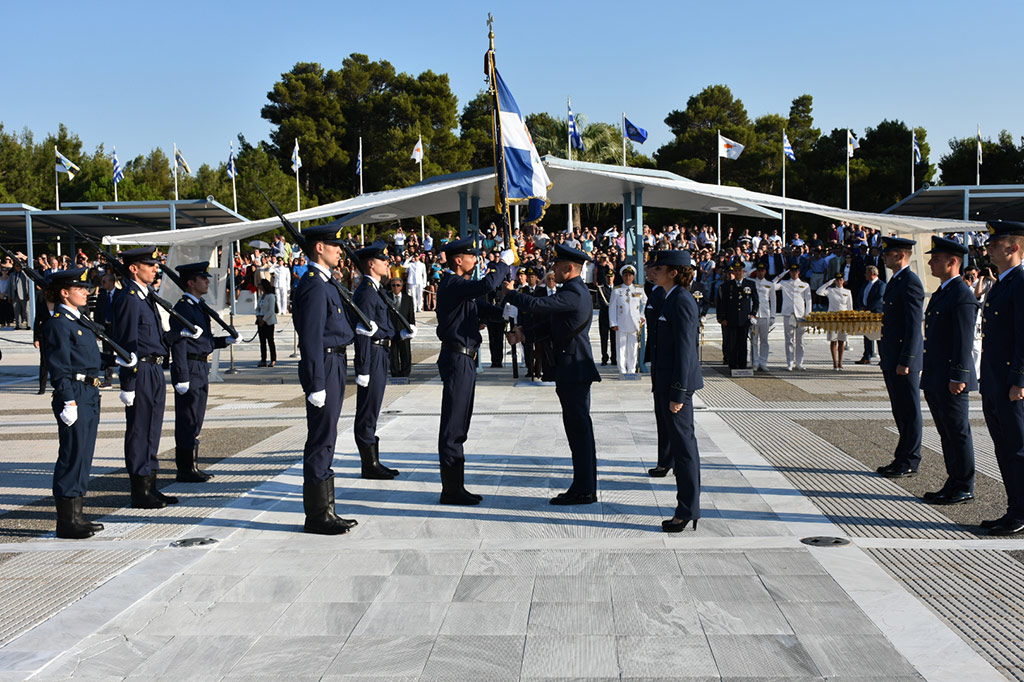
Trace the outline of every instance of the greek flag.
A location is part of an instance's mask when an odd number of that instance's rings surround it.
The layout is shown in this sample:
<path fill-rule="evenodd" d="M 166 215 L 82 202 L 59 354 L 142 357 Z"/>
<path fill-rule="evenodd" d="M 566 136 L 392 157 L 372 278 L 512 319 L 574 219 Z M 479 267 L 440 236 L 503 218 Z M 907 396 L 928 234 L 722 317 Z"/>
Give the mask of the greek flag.
<path fill-rule="evenodd" d="M 175 148 L 175 163 L 177 168 L 181 168 L 186 175 L 191 174 L 190 166 L 189 166 L 180 149 Z"/>
<path fill-rule="evenodd" d="M 795 154 L 791 144 L 785 131 L 784 130 L 783 137 L 783 147 L 784 155 L 792 161 L 796 160 Z"/>
<path fill-rule="evenodd" d="M 854 155 L 854 151 L 860 147 L 859 142 L 856 136 L 848 128 L 848 155 L 851 159 Z"/>
<path fill-rule="evenodd" d="M 922 155 L 920 147 L 916 138 L 916 130 L 913 133 L 913 151 L 915 160 L 915 164 L 921 163 L 922 159 Z"/>
<path fill-rule="evenodd" d="M 552 186 L 520 111 L 509 89 L 495 67 L 493 72 L 497 96 L 496 103 L 500 125 L 500 140 L 495 140 L 498 182 L 504 184 L 505 196 L 510 203 L 528 203 L 526 222 L 539 221 L 549 203 L 547 196 L 548 189 Z M 498 201 L 498 211 L 504 210 Z"/>
<path fill-rule="evenodd" d="M 568 127 L 571 145 L 574 149 L 585 150 L 585 147 L 578 129 L 576 123 L 571 107 L 571 102 L 568 105 Z"/>
<path fill-rule="evenodd" d="M 233 151 L 233 142 L 230 146 L 229 158 L 227 166 L 227 173 L 229 178 L 233 179 L 237 176 L 237 172 L 235 164 L 235 159 Z"/>
<path fill-rule="evenodd" d="M 626 137 L 631 140 L 640 144 L 644 143 L 648 136 L 648 132 L 644 129 L 640 128 L 632 123 L 624 117 L 624 132 Z"/>
<path fill-rule="evenodd" d="M 55 148 L 56 160 L 56 171 L 69 174 L 69 180 L 74 178 L 76 173 L 80 170 L 79 166 L 72 162 L 63 155 Z"/>
<path fill-rule="evenodd" d="M 123 167 L 120 165 L 116 150 L 116 146 L 113 149 L 113 181 L 115 185 L 124 179 Z"/>
<path fill-rule="evenodd" d="M 360 145 L 357 157 L 356 168 L 356 174 L 360 176 L 362 175 L 362 149 Z"/>
<path fill-rule="evenodd" d="M 291 167 L 293 172 L 297 174 L 299 169 L 302 165 L 301 159 L 299 153 L 299 145 L 296 137 L 293 153 L 291 159 Z"/>

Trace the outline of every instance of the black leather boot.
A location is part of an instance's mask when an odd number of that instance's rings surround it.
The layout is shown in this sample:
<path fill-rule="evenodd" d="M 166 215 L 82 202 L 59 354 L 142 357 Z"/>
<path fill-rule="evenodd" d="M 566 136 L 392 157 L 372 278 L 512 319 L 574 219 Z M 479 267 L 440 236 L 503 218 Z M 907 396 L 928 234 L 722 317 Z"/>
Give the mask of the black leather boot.
<path fill-rule="evenodd" d="M 333 474 L 326 480 L 329 484 L 328 489 L 328 512 L 333 515 L 349 528 L 358 525 L 358 521 L 354 519 L 347 519 L 339 517 L 336 512 L 335 505 L 335 480 Z"/>
<path fill-rule="evenodd" d="M 199 446 L 197 442 L 191 451 L 176 450 L 175 456 L 177 472 L 176 477 L 176 481 L 181 482 L 205 482 L 213 478 L 213 475 L 202 471 L 198 468 L 198 454 Z"/>
<path fill-rule="evenodd" d="M 365 479 L 386 480 L 394 479 L 394 475 L 380 465 L 375 445 L 356 443 L 361 461 L 361 477 Z"/>
<path fill-rule="evenodd" d="M 400 471 L 392 468 L 390 468 L 381 464 L 380 467 L 392 475 L 392 477 L 396 477 L 400 475 Z M 375 437 L 374 450 L 374 455 L 379 465 L 379 437 Z"/>
<path fill-rule="evenodd" d="M 168 505 L 178 504 L 179 500 L 177 497 L 164 494 L 157 487 L 157 474 L 154 472 L 148 477 L 150 481 L 150 488 L 153 495 L 158 499 Z"/>
<path fill-rule="evenodd" d="M 347 533 L 350 527 L 333 512 L 333 476 L 324 481 L 314 482 L 305 482 L 303 486 L 303 503 L 305 515 L 304 531 L 308 533 L 328 535 L 337 535 Z"/>
<path fill-rule="evenodd" d="M 75 503 L 77 500 L 80 508 L 81 498 L 55 498 L 57 515 L 56 536 L 63 539 L 84 539 L 94 535 L 94 530 L 84 523 L 80 523 L 75 514 Z"/>
<path fill-rule="evenodd" d="M 166 507 L 167 503 L 161 500 L 153 494 L 151 479 L 149 476 L 129 475 L 131 496 L 131 504 L 132 508 L 143 509 L 158 509 Z"/>
<path fill-rule="evenodd" d="M 440 472 L 442 487 L 439 504 L 469 506 L 479 504 L 482 500 L 481 496 L 472 495 L 464 487 L 464 461 L 453 465 L 441 465 Z"/>
<path fill-rule="evenodd" d="M 74 498 L 74 505 L 76 522 L 81 525 L 84 525 L 94 532 L 99 532 L 104 530 L 104 525 L 96 522 L 91 522 L 85 519 L 83 515 L 83 509 L 84 497 Z"/>

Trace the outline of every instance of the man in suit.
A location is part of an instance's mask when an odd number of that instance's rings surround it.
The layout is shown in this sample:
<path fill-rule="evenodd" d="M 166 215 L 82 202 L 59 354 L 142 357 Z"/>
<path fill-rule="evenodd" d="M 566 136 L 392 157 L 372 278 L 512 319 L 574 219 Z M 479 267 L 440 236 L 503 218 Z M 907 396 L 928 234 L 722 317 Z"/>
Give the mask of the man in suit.
<path fill-rule="evenodd" d="M 988 226 L 990 236 L 987 245 L 992 264 L 998 272 L 998 277 L 987 296 L 982 312 L 982 343 L 980 391 L 985 419 L 994 447 L 1007 497 L 1007 511 L 1001 519 L 982 521 L 981 526 L 997 537 L 1024 534 L 1024 275 L 1021 265 L 1024 248 L 1024 223 L 1008 221 L 991 221 Z"/>
<path fill-rule="evenodd" d="M 725 282 L 719 290 L 718 302 L 716 307 L 718 320 L 722 326 L 724 351 L 726 362 L 730 369 L 746 369 L 747 361 L 747 340 L 751 325 L 756 318 L 759 304 L 756 284 L 744 276 L 744 262 L 738 258 L 731 266 L 730 279 Z"/>
<path fill-rule="evenodd" d="M 939 491 L 924 493 L 923 500 L 931 504 L 947 505 L 963 503 L 973 499 L 975 469 L 973 443 L 969 419 L 969 392 L 978 388 L 972 353 L 974 334 L 979 302 L 960 274 L 960 269 L 968 254 L 968 248 L 955 241 L 935 236 L 932 241 L 929 264 L 932 274 L 941 281 L 940 289 L 933 293 L 925 312 L 923 359 L 921 387 L 940 436 L 947 480 Z"/>
<path fill-rule="evenodd" d="M 865 283 L 863 287 L 854 297 L 854 301 L 856 309 L 874 313 L 883 313 L 883 299 L 886 287 L 886 283 L 880 279 L 878 268 L 872 265 L 867 265 L 864 270 Z M 870 364 L 874 355 L 874 341 L 864 335 L 864 352 L 861 358 L 854 364 Z"/>
<path fill-rule="evenodd" d="M 113 272 L 108 271 L 100 277 L 100 288 L 97 294 L 94 316 L 95 321 L 104 327 L 109 334 L 113 327 L 113 311 L 114 305 L 116 277 Z M 111 385 L 115 366 L 109 366 L 105 368 L 104 380 L 100 387 L 107 387 Z M 104 341 L 103 348 L 104 352 L 109 353 L 113 351 Z"/>
<path fill-rule="evenodd" d="M 408 377 L 411 372 L 411 338 L 403 338 L 399 337 L 392 338 L 390 350 L 391 377 Z M 402 317 L 411 322 L 415 320 L 414 305 L 412 298 L 404 292 L 404 282 L 399 278 L 393 278 L 391 282 L 391 294 Z M 394 313 L 389 313 L 392 319 L 392 324 L 396 330 L 399 324 Z"/>
<path fill-rule="evenodd" d="M 30 296 L 33 285 L 31 281 L 24 271 L 24 267 L 19 259 L 15 258 L 11 275 L 10 292 L 14 315 L 14 323 L 15 329 L 20 329 L 23 323 L 25 329 L 29 329 L 29 314 Z"/>
<path fill-rule="evenodd" d="M 605 279 L 596 285 L 596 297 L 598 308 L 599 333 L 601 349 L 601 365 L 606 366 L 610 359 L 613 364 L 617 364 L 616 353 L 617 349 L 616 332 L 611 329 L 610 312 L 611 301 L 614 289 L 613 285 L 615 274 L 612 269 L 603 269 Z"/>
<path fill-rule="evenodd" d="M 879 346 L 881 367 L 899 437 L 893 461 L 876 469 L 880 475 L 887 478 L 902 478 L 916 475 L 921 458 L 922 420 L 920 402 L 920 373 L 922 365 L 922 327 L 924 290 L 921 281 L 908 266 L 915 241 L 896 237 L 883 237 L 885 264 L 893 273 L 884 291 L 882 331 Z"/>
<path fill-rule="evenodd" d="M 590 504 L 597 501 L 597 469 L 596 448 L 590 410 L 590 393 L 592 383 L 601 379 L 593 360 L 589 334 L 593 309 L 590 293 L 580 276 L 584 264 L 590 260 L 584 252 L 557 243 L 553 268 L 556 280 L 562 286 L 553 294 L 544 298 L 530 297 L 509 291 L 504 302 L 534 315 L 537 339 L 548 339 L 553 357 L 553 368 L 556 394 L 562 407 L 563 424 L 572 455 L 574 481 L 567 491 L 549 500 L 552 505 Z M 509 336 L 521 340 L 522 332 L 518 329 Z"/>

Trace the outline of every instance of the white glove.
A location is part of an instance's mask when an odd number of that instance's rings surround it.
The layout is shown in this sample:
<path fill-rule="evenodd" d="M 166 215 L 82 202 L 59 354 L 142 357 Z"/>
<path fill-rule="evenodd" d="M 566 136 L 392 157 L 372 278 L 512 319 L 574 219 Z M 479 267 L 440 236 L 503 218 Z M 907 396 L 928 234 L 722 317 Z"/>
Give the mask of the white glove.
<path fill-rule="evenodd" d="M 357 325 L 355 330 L 357 334 L 369 337 L 371 337 L 375 335 L 379 328 L 376 322 L 370 321 L 371 327 L 372 328 L 368 329 L 360 323 Z"/>
<path fill-rule="evenodd" d="M 63 411 L 58 415 L 61 421 L 68 426 L 72 426 L 77 421 L 78 413 L 77 405 L 70 401 L 64 403 Z"/>
<path fill-rule="evenodd" d="M 514 264 L 515 258 L 515 254 L 513 250 L 509 249 L 504 249 L 500 254 L 499 259 L 506 264 L 510 266 Z"/>
<path fill-rule="evenodd" d="M 119 395 L 120 401 L 127 407 L 132 407 L 135 399 L 135 391 L 124 391 L 122 390 Z"/>
<path fill-rule="evenodd" d="M 508 319 L 517 320 L 519 311 L 516 306 L 509 303 L 505 303 L 503 310 L 502 315 L 504 319 Z"/>
<path fill-rule="evenodd" d="M 202 328 L 195 326 L 196 332 L 193 334 L 184 329 L 180 332 L 181 336 L 186 338 L 197 339 L 201 337 L 203 332 Z"/>
<path fill-rule="evenodd" d="M 307 401 L 316 408 L 321 408 L 325 405 L 326 399 L 326 390 L 320 390 L 307 395 Z"/>
<path fill-rule="evenodd" d="M 174 389 L 177 394 L 182 395 L 186 393 L 189 390 L 190 384 L 187 380 L 186 382 L 176 383 L 174 385 Z"/>
<path fill-rule="evenodd" d="M 410 330 L 402 330 L 400 333 L 400 338 L 403 340 L 409 340 L 415 338 L 418 332 L 416 325 L 411 325 Z"/>
<path fill-rule="evenodd" d="M 127 368 L 131 368 L 136 366 L 138 361 L 137 355 L 133 352 L 132 352 L 129 360 L 127 362 L 119 357 L 115 357 L 115 361 L 119 366 Z"/>
<path fill-rule="evenodd" d="M 228 336 L 226 337 L 225 338 L 225 346 L 229 346 L 237 342 L 239 338 L 232 336 Z"/>
<path fill-rule="evenodd" d="M 368 387 L 370 378 L 369 375 L 357 375 L 355 384 L 360 387 Z"/>

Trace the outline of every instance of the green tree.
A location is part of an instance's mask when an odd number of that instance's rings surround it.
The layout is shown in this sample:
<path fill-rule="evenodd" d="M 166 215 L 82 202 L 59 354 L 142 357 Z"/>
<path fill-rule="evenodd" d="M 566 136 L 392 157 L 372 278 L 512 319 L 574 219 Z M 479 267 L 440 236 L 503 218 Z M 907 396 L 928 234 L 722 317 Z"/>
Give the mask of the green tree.
<path fill-rule="evenodd" d="M 1002 130 L 996 142 L 982 139 L 982 164 L 980 170 L 982 184 L 1019 184 L 1024 182 L 1024 137 L 1019 148 L 1014 142 L 1009 132 Z M 949 144 L 950 150 L 939 159 L 942 185 L 973 185 L 977 183 L 977 137 L 950 139 Z"/>
<path fill-rule="evenodd" d="M 476 96 L 465 105 L 459 122 L 460 134 L 460 139 L 469 146 L 471 153 L 468 164 L 473 169 L 479 169 L 493 166 L 492 115 L 492 96 L 485 90 L 480 90 Z"/>
<path fill-rule="evenodd" d="M 915 166 L 915 184 L 919 187 L 922 182 L 931 179 L 935 170 L 928 162 L 930 147 L 926 140 L 926 132 L 922 127 L 912 131 L 904 122 L 884 120 L 877 126 L 867 128 L 854 158 L 862 160 L 868 171 L 866 176 L 856 178 L 851 174 L 851 203 L 859 210 L 879 212 L 895 204 L 910 193 L 910 177 L 912 160 L 912 140 L 915 131 L 922 153 L 922 163 Z"/>
<path fill-rule="evenodd" d="M 715 183 L 717 175 L 716 164 L 718 160 L 717 136 L 719 132 L 726 137 L 744 145 L 749 145 L 753 140 L 754 133 L 745 108 L 741 100 L 734 97 L 730 89 L 724 85 L 711 85 L 688 99 L 686 110 L 674 110 L 664 119 L 675 138 L 656 150 L 655 159 L 658 167 L 698 181 Z M 736 184 L 735 175 L 730 171 L 723 176 L 724 184 Z"/>

